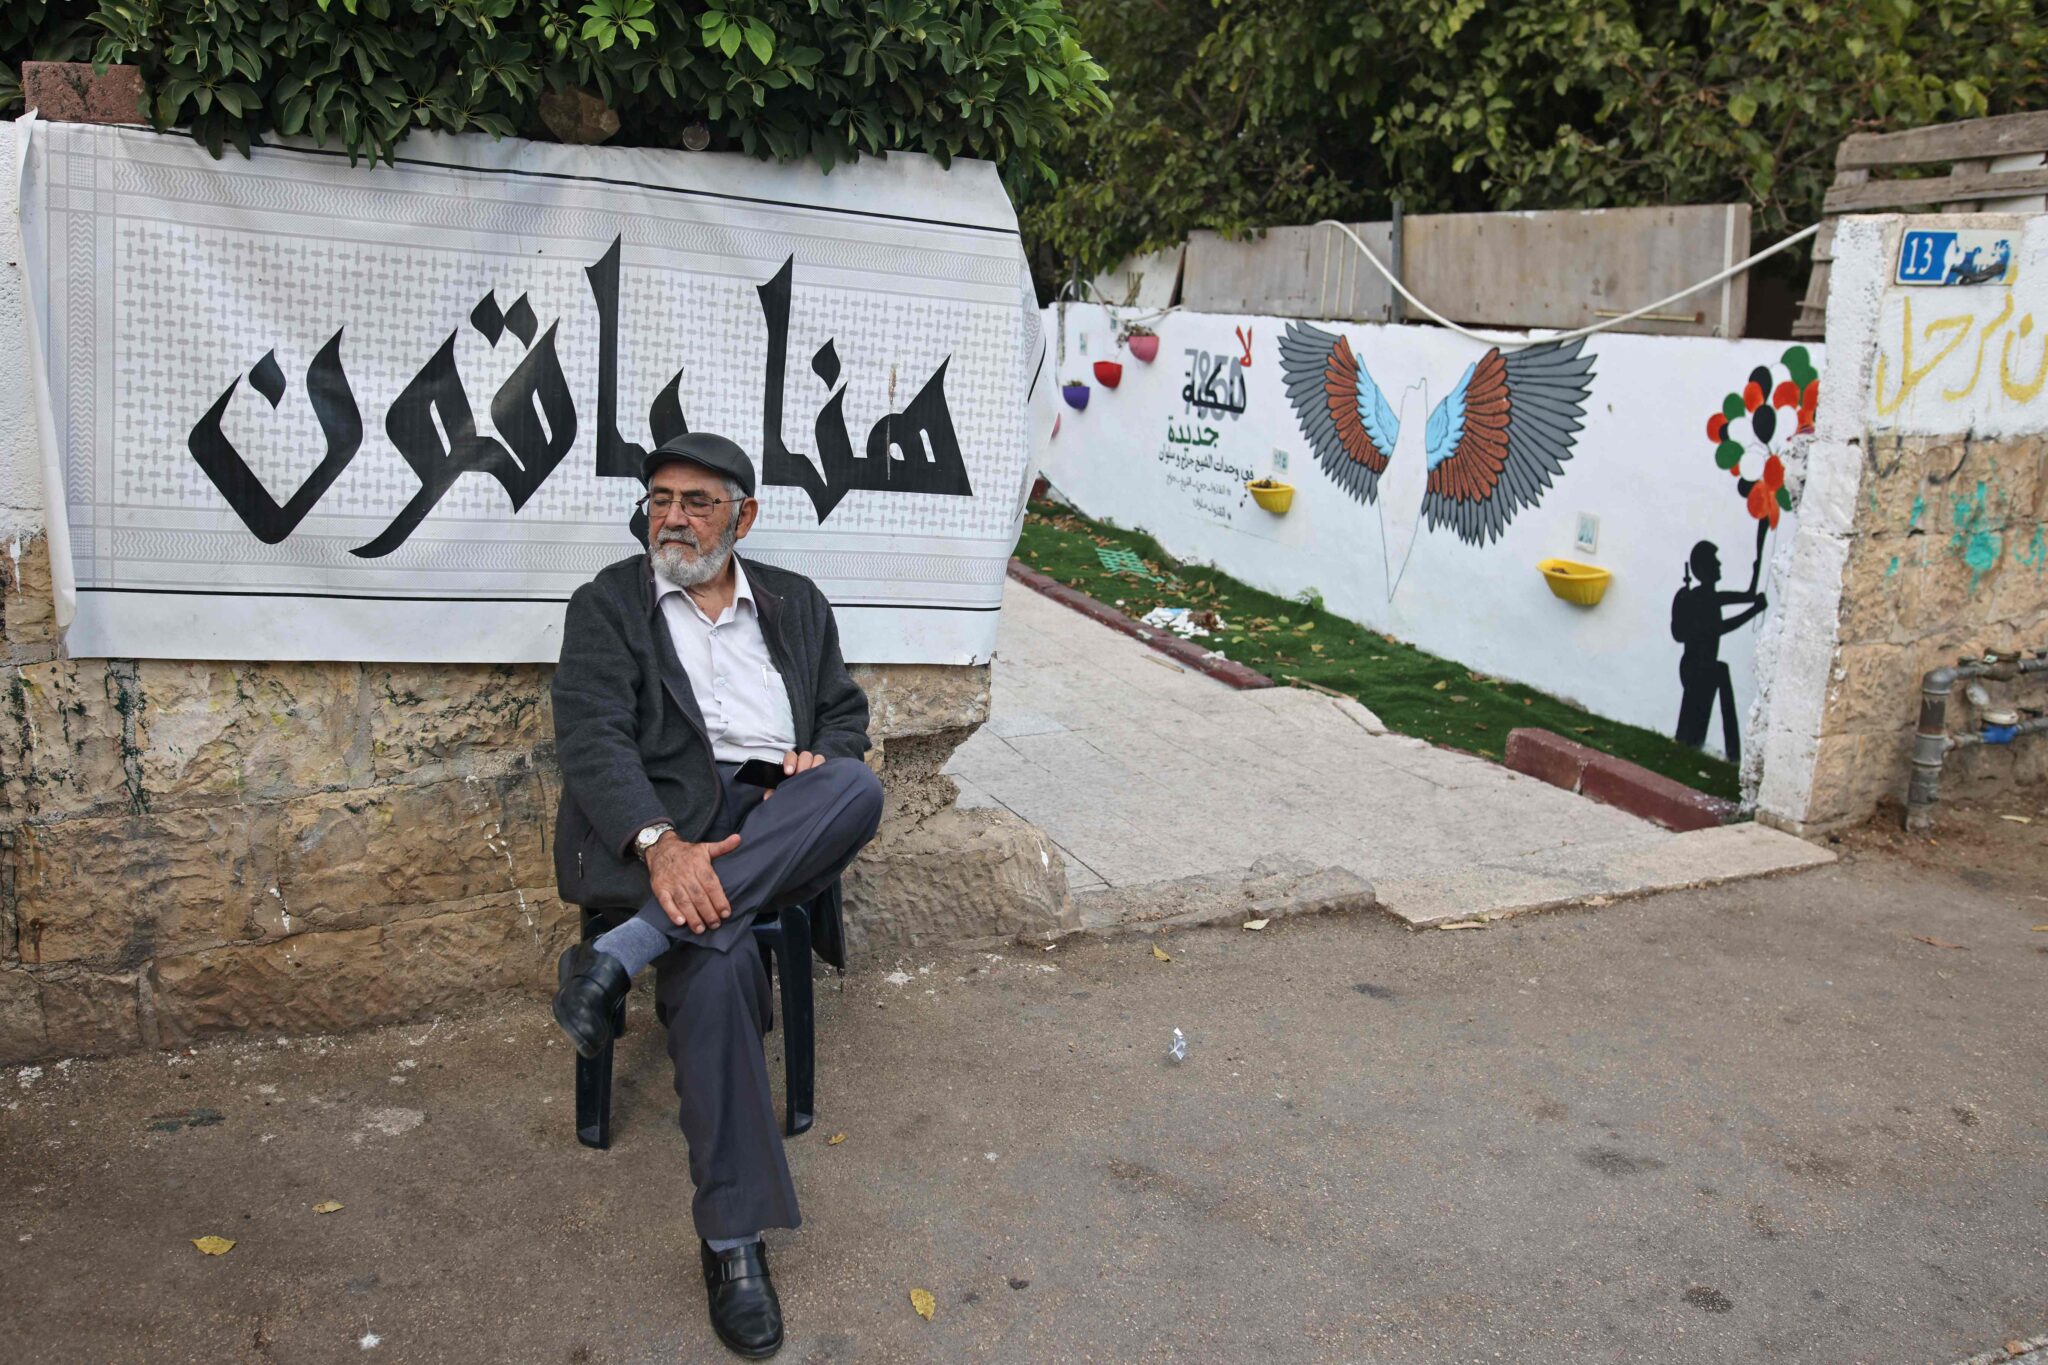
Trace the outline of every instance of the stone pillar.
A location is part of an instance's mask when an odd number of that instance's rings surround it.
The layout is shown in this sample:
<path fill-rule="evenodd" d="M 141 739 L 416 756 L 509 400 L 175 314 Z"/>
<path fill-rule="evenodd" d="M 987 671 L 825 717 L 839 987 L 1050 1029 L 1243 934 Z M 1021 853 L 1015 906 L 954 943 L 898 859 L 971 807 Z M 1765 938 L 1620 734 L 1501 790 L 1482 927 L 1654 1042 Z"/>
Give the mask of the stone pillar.
<path fill-rule="evenodd" d="M 2048 243 L 2048 218 L 1986 214 L 1845 220 L 1837 236 L 1828 305 L 1828 370 L 1796 535 L 1786 566 L 1761 742 L 1762 769 L 1756 792 L 1759 819 L 1804 834 L 1857 823 L 1905 795 L 1922 675 L 1961 658 L 2048 648 L 2048 332 L 2048 282 L 2034 283 L 2028 271 L 2011 284 L 1922 289 L 1891 283 L 1905 231 L 1949 228 L 2011 236 L 2014 261 L 2035 261 Z M 2048 778 L 2048 742 L 2035 738 L 1952 754 L 1944 769 L 1944 794 L 1955 795 Z M 2035 680 L 1986 686 L 1992 705 L 2042 704 L 2042 684 Z M 1958 687 L 1947 715 L 1951 733 L 1976 728 L 1979 711 Z"/>

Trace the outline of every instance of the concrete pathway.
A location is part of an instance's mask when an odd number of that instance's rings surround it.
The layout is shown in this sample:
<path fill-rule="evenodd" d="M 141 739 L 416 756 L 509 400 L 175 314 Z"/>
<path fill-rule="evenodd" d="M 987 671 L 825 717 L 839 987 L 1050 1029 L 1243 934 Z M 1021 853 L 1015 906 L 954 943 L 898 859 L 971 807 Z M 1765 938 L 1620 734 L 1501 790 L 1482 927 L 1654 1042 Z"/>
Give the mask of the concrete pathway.
<path fill-rule="evenodd" d="M 1290 687 L 1241 692 L 1172 663 L 1146 647 L 1012 582 L 1006 590 L 990 720 L 949 763 L 964 805 L 1001 805 L 1046 831 L 1060 846 L 1085 920 L 1094 926 L 1149 916 L 1148 906 L 1188 883 L 1341 867 L 1372 882 L 1381 907 L 1419 926 L 1746 877 L 1829 862 L 1832 853 L 1754 824 L 1679 835 L 1485 761 L 1388 733 L 1365 706 Z"/>

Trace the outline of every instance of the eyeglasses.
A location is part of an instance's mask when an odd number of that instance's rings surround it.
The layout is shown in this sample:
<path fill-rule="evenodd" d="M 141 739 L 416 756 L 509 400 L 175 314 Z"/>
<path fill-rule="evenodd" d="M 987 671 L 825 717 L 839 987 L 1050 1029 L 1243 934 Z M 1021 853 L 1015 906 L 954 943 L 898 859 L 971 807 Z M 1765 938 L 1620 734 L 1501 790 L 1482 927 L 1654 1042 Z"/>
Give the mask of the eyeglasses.
<path fill-rule="evenodd" d="M 666 515 L 672 510 L 678 509 L 693 520 L 703 520 L 715 507 L 745 502 L 747 498 L 719 499 L 700 493 L 676 495 L 662 490 L 643 496 L 635 506 L 651 515 Z"/>

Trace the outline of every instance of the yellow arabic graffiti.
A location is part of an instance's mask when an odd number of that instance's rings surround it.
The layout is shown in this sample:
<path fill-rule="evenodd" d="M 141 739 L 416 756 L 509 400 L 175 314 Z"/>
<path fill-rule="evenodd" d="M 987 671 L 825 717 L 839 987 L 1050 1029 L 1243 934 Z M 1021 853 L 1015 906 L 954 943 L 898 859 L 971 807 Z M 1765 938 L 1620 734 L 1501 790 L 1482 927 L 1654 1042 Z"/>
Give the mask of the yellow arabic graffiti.
<path fill-rule="evenodd" d="M 1940 338 L 1939 348 L 1922 363 L 1915 364 L 1916 335 L 1911 294 L 1902 299 L 1898 355 L 1899 373 L 1896 389 L 1887 395 L 1889 356 L 1881 345 L 1876 359 L 1874 397 L 1878 417 L 1894 415 L 1914 391 L 1963 345 L 1974 328 L 1978 334 L 1978 343 L 1969 376 L 1954 387 L 1943 386 L 1940 397 L 1953 403 L 1972 394 L 1983 375 L 1984 359 L 1994 334 L 2007 325 L 2016 309 L 2012 293 L 2005 292 L 2002 309 L 1979 328 L 1977 315 L 1966 312 L 1938 318 L 1919 328 L 1918 343 L 1934 344 Z M 1998 383 L 2005 397 L 2016 403 L 2031 402 L 2048 386 L 2048 336 L 2030 379 L 2020 379 L 2014 371 L 2014 345 L 2033 334 L 2034 318 L 2029 312 L 2005 333 L 1999 354 Z"/>

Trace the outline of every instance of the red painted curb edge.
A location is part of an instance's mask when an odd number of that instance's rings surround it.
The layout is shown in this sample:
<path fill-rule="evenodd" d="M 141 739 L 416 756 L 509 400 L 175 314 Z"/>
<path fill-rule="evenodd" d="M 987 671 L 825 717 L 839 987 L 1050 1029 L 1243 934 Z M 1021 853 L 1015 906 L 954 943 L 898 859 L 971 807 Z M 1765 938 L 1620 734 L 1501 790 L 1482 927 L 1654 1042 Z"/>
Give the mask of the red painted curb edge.
<path fill-rule="evenodd" d="M 1184 666 L 1244 691 L 1277 686 L 1273 679 L 1231 660 L 1210 657 L 1199 644 L 1147 626 L 1117 609 L 1056 580 L 1012 557 L 1008 569 L 1009 576 L 1035 591 L 1098 622 L 1141 641 Z"/>
<path fill-rule="evenodd" d="M 1515 728 L 1509 735 L 1505 759 L 1506 767 L 1611 806 L 1680 833 L 1714 827 L 1733 820 L 1740 808 L 1735 803 L 1703 793 L 1630 762 L 1600 752 L 1541 728 Z"/>

